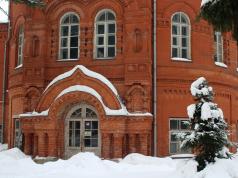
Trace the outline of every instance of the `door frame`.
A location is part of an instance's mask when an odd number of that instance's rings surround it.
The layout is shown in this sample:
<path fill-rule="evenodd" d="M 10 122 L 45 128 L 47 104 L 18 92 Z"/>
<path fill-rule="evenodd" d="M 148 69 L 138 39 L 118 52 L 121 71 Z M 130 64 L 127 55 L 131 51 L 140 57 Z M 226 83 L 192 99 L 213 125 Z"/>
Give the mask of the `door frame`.
<path fill-rule="evenodd" d="M 65 148 L 64 152 L 64 156 L 65 158 L 69 158 L 71 156 L 80 152 L 94 152 L 97 156 L 101 157 L 101 149 L 102 151 L 101 144 L 101 139 L 100 124 L 99 115 L 96 109 L 92 106 L 85 103 L 81 103 L 72 107 L 68 112 L 65 118 L 64 124 L 65 122 L 64 130 L 65 128 L 64 135 L 64 148 Z M 93 148 L 87 147 L 85 149 L 84 144 L 84 137 L 85 125 L 84 127 L 85 121 L 98 121 L 98 147 L 91 147 Z M 80 121 L 80 147 L 70 147 L 69 144 L 69 122 L 71 121 Z M 86 108 L 88 108 L 96 113 L 97 117 L 97 119 L 89 118 L 86 117 Z M 71 118 L 71 115 L 78 109 L 79 109 L 82 108 L 82 114 L 81 118 Z"/>

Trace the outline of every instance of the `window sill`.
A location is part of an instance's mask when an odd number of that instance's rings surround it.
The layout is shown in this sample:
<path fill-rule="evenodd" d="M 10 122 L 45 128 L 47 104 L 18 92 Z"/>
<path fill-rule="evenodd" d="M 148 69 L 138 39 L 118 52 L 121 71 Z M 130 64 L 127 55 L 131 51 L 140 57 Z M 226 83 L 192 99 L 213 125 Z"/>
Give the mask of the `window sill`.
<path fill-rule="evenodd" d="M 23 66 L 23 64 L 21 64 L 16 67 L 14 68 L 17 69 L 24 67 Z"/>
<path fill-rule="evenodd" d="M 178 61 L 185 62 L 192 62 L 192 60 L 185 58 L 177 58 L 173 57 L 175 58 L 170 58 L 174 61 Z"/>
<path fill-rule="evenodd" d="M 227 68 L 227 65 L 221 62 L 215 62 L 215 66 L 216 65 L 220 67 Z"/>
<path fill-rule="evenodd" d="M 63 62 L 74 61 L 78 61 L 80 59 L 58 59 L 57 62 Z"/>
<path fill-rule="evenodd" d="M 95 58 L 95 60 L 113 60 L 117 57 L 112 57 L 110 58 Z"/>

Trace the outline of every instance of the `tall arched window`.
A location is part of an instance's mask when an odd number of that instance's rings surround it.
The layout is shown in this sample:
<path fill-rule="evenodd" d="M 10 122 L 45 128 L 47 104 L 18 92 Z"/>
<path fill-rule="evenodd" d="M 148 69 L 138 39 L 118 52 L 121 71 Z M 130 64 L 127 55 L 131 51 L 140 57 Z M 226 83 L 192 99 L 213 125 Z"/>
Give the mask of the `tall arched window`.
<path fill-rule="evenodd" d="M 23 58 L 24 42 L 24 28 L 22 24 L 19 28 L 18 36 L 18 40 L 17 44 L 18 42 L 17 51 L 17 59 L 16 66 L 19 67 L 23 65 Z"/>
<path fill-rule="evenodd" d="M 102 10 L 104 11 L 100 11 L 96 17 L 95 27 L 96 25 L 95 32 L 95 58 L 100 59 L 114 58 L 116 55 L 116 20 L 115 13 L 110 10 Z"/>
<path fill-rule="evenodd" d="M 80 34 L 79 30 L 80 28 L 79 21 L 79 17 L 74 13 L 67 13 L 61 18 L 60 25 L 60 50 L 59 59 L 62 60 L 74 60 L 79 58 L 79 46 L 80 42 L 79 42 Z"/>
<path fill-rule="evenodd" d="M 214 51 L 215 49 L 214 58 L 215 62 L 219 62 L 223 63 L 224 62 L 223 57 L 223 40 L 222 33 L 218 31 L 217 30 L 214 34 Z"/>
<path fill-rule="evenodd" d="M 185 13 L 181 12 L 176 12 L 172 17 L 172 46 L 171 48 L 172 58 L 178 58 L 189 59 L 191 58 L 190 53 L 190 21 L 188 17 Z"/>

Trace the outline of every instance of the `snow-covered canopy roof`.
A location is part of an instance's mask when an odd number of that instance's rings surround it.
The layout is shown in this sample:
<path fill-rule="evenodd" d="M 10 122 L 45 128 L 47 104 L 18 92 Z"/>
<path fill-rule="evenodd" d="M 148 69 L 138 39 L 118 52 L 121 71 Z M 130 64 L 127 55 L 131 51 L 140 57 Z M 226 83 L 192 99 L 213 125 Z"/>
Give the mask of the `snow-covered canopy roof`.
<path fill-rule="evenodd" d="M 85 75 L 96 79 L 99 80 L 110 88 L 117 97 L 118 95 L 118 93 L 116 89 L 113 85 L 107 78 L 100 74 L 90 70 L 85 67 L 86 66 L 80 65 L 75 66 L 72 70 L 71 70 L 60 75 L 53 79 L 50 83 L 46 88 L 44 92 L 48 90 L 51 86 L 59 81 L 69 77 L 73 75 L 74 74 L 76 70 L 78 70 L 82 71 Z"/>

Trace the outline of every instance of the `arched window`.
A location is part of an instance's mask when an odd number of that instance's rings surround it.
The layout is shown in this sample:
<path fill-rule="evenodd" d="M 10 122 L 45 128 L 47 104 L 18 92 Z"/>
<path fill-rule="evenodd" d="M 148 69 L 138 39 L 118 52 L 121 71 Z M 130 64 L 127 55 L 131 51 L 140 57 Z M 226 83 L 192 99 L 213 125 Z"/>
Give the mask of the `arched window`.
<path fill-rule="evenodd" d="M 17 44 L 18 42 L 17 51 L 17 58 L 16 67 L 21 67 L 23 64 L 23 58 L 24 42 L 24 28 L 22 24 L 19 28 L 18 36 L 18 40 Z"/>
<path fill-rule="evenodd" d="M 116 55 L 116 20 L 115 13 L 110 10 L 104 10 L 100 12 L 99 12 L 96 18 L 95 27 L 96 25 L 95 32 L 95 58 L 99 59 L 103 59 L 114 58 Z"/>
<path fill-rule="evenodd" d="M 80 42 L 79 38 L 80 34 L 79 30 L 80 28 L 79 22 L 79 18 L 76 14 L 72 13 L 67 13 L 61 18 L 60 25 L 60 50 L 59 59 L 62 60 L 74 60 L 79 58 L 79 46 Z"/>
<path fill-rule="evenodd" d="M 178 59 L 180 58 L 185 59 L 189 59 L 191 58 L 190 53 L 190 21 L 188 17 L 185 13 L 181 12 L 176 12 L 172 17 L 172 46 L 171 48 L 172 58 L 176 58 Z"/>

